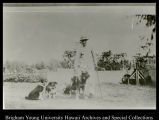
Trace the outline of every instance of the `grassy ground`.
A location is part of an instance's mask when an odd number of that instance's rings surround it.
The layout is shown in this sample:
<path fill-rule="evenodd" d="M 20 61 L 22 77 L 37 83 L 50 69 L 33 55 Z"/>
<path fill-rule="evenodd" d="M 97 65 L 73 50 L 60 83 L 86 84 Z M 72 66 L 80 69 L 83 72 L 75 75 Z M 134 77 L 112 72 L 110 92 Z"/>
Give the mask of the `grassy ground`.
<path fill-rule="evenodd" d="M 4 108 L 7 109 L 145 109 L 154 108 L 155 110 L 156 102 L 156 88 L 154 88 L 146 86 L 139 86 L 125 85 L 119 84 L 121 77 L 124 73 L 120 71 L 113 72 L 107 71 L 103 72 L 99 72 L 99 77 L 101 82 L 101 86 L 103 98 L 89 98 L 76 100 L 75 98 L 68 96 L 63 94 L 63 90 L 65 86 L 65 84 L 69 83 L 72 72 L 71 70 L 60 70 L 56 72 L 52 72 L 48 73 L 48 79 L 51 81 L 56 81 L 58 82 L 57 91 L 57 96 L 55 99 L 39 100 L 26 100 L 25 98 L 28 94 L 38 83 L 16 83 L 4 82 L 3 87 L 3 98 Z"/>

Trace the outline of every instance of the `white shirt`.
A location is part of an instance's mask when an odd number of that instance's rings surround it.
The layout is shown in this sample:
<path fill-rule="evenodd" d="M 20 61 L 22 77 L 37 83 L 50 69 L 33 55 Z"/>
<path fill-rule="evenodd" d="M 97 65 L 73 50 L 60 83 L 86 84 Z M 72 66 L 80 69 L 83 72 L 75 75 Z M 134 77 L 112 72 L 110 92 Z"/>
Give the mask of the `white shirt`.
<path fill-rule="evenodd" d="M 75 61 L 74 65 L 75 69 L 76 72 L 85 71 L 91 71 L 95 69 L 95 66 L 94 65 L 92 56 L 90 47 L 88 46 L 83 47 L 80 43 L 80 42 L 76 44 L 76 50 Z"/>

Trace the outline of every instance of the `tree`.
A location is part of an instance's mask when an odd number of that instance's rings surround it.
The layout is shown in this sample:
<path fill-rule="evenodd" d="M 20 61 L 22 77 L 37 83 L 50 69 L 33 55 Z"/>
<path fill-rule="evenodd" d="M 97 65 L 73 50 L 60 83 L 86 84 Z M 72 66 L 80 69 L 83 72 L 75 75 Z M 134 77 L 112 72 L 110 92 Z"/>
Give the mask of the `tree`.
<path fill-rule="evenodd" d="M 72 68 L 74 64 L 74 59 L 76 52 L 76 51 L 71 50 L 67 50 L 65 51 L 63 56 L 64 60 L 62 63 L 62 67 L 63 66 L 66 68 Z M 64 66 L 64 64 L 65 64 L 65 65 Z"/>
<path fill-rule="evenodd" d="M 39 62 L 41 63 L 36 63 L 35 66 L 37 70 L 47 69 L 46 68 L 46 64 L 45 66 L 44 62 Z"/>
<path fill-rule="evenodd" d="M 112 53 L 109 49 L 109 51 L 102 52 L 102 55 L 100 57 L 98 62 L 97 63 L 98 67 L 103 68 L 106 70 L 111 70 L 112 69 L 110 64 L 111 62 L 112 57 Z"/>
<path fill-rule="evenodd" d="M 139 38 L 141 40 L 145 40 L 145 44 L 139 47 L 141 47 L 145 52 L 146 50 L 146 56 L 149 56 L 149 54 L 151 51 L 152 41 L 154 38 L 154 36 L 156 32 L 156 16 L 151 14 L 136 14 L 138 15 L 134 15 L 137 17 L 138 21 L 136 23 L 137 25 L 141 23 L 145 23 L 145 25 L 146 27 L 151 29 L 151 35 L 148 37 L 147 38 L 145 34 L 145 36 L 141 36 L 140 34 Z"/>
<path fill-rule="evenodd" d="M 126 69 L 124 68 L 130 68 L 130 64 L 128 60 L 127 61 L 125 57 L 127 54 L 125 53 L 113 54 L 110 50 L 108 51 L 102 52 L 102 54 L 98 59 L 97 65 L 99 70 L 101 69 L 99 68 L 104 68 L 106 70 L 121 70 L 122 68 Z"/>

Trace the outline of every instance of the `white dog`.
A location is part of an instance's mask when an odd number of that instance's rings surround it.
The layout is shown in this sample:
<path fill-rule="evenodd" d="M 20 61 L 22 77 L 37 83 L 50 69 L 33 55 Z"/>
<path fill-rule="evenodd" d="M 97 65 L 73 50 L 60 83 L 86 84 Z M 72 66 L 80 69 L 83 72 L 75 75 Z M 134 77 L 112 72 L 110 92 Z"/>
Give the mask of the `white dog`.
<path fill-rule="evenodd" d="M 56 86 L 57 82 L 49 82 L 47 86 L 46 85 L 45 93 L 48 99 L 49 98 L 55 98 L 56 96 Z"/>

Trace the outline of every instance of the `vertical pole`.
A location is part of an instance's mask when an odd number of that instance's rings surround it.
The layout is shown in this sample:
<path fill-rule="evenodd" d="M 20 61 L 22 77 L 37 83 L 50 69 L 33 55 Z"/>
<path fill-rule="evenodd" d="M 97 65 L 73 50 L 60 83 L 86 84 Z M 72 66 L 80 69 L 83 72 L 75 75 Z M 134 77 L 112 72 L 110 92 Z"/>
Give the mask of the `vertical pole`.
<path fill-rule="evenodd" d="M 128 79 L 128 86 L 130 84 L 129 80 L 131 79 L 129 77 Z"/>
<path fill-rule="evenodd" d="M 139 85 L 139 81 L 138 74 L 138 70 L 136 68 L 136 84 Z"/>
<path fill-rule="evenodd" d="M 98 83 L 99 89 L 100 87 L 101 98 L 103 98 L 102 92 L 100 84 L 100 79 L 99 78 L 98 71 L 96 71 L 96 69 L 95 70 L 97 75 Z M 94 58 L 93 51 L 91 51 L 93 61 L 94 65 L 94 69 L 95 67 L 96 68 L 95 59 Z"/>
<path fill-rule="evenodd" d="M 79 98 L 78 88 L 77 84 L 78 86 L 78 81 L 77 76 L 75 82 L 76 80 L 76 98 L 78 101 Z"/>
<path fill-rule="evenodd" d="M 138 66 L 139 68 L 138 63 L 137 61 L 136 66 L 136 82 L 138 86 L 139 84 L 139 73 L 138 68 L 139 70 Z"/>

